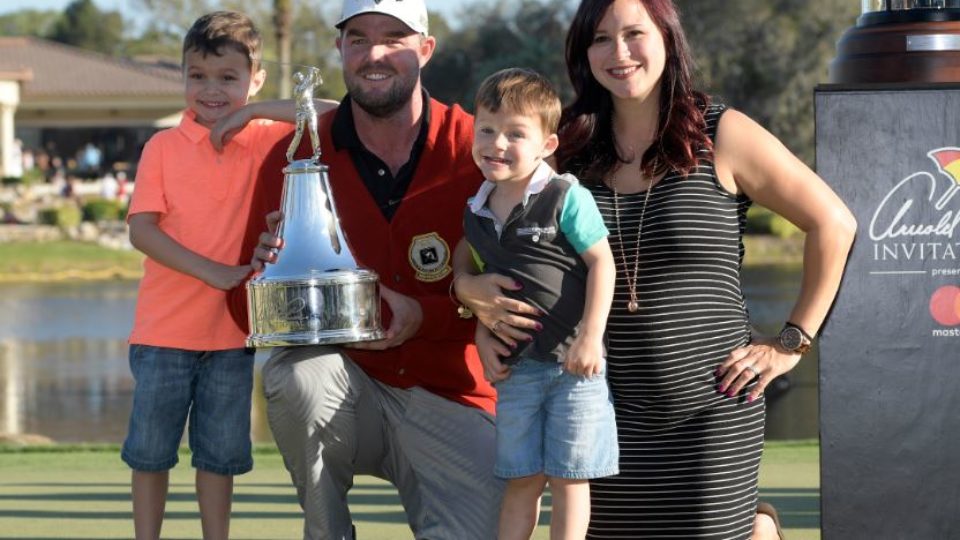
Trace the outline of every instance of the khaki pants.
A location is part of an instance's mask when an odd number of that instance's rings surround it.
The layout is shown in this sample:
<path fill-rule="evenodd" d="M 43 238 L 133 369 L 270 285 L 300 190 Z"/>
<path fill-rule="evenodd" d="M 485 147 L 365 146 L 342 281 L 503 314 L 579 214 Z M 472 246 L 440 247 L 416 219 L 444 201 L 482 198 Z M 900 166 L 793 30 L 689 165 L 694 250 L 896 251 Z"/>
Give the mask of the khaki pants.
<path fill-rule="evenodd" d="M 262 369 L 269 424 L 298 494 L 305 516 L 304 539 L 351 540 L 352 522 L 346 497 L 356 474 L 367 474 L 388 480 L 397 487 L 413 534 L 418 539 L 441 540 L 489 540 L 495 538 L 503 484 L 492 475 L 495 456 L 495 429 L 493 416 L 484 411 L 452 402 L 420 388 L 406 390 L 390 387 L 372 379 L 337 348 L 316 346 L 277 349 Z"/>

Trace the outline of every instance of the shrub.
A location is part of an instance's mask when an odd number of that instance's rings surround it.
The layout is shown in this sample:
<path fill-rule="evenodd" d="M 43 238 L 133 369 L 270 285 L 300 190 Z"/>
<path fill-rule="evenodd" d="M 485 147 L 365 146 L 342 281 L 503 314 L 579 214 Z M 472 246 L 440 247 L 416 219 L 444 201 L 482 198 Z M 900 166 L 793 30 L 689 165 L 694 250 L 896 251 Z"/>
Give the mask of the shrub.
<path fill-rule="evenodd" d="M 37 167 L 24 172 L 21 176 L 7 176 L 0 178 L 0 183 L 4 186 L 18 186 L 23 185 L 28 186 L 39 182 L 44 179 L 43 173 Z"/>
<path fill-rule="evenodd" d="M 779 215 L 774 213 L 768 209 L 754 204 L 748 211 L 746 230 L 747 234 L 767 234 L 775 236 L 779 238 L 789 238 L 798 234 L 801 232 L 798 228 L 786 219 Z"/>
<path fill-rule="evenodd" d="M 770 224 L 770 233 L 779 238 L 790 238 L 801 234 L 801 230 L 785 218 L 775 214 Z"/>
<path fill-rule="evenodd" d="M 42 224 L 53 225 L 63 229 L 72 228 L 77 226 L 81 223 L 82 215 L 81 210 L 76 206 L 68 204 L 63 206 L 43 209 L 38 212 L 38 222 Z"/>
<path fill-rule="evenodd" d="M 769 210 L 763 207 L 754 204 L 749 209 L 747 213 L 746 234 L 770 234 L 770 222 L 774 214 Z"/>
<path fill-rule="evenodd" d="M 111 221 L 120 219 L 122 209 L 119 202 L 107 199 L 99 198 L 94 198 L 83 204 L 83 220 L 95 222 L 106 221 Z"/>
<path fill-rule="evenodd" d="M 40 168 L 34 168 L 24 172 L 22 179 L 22 183 L 26 185 L 31 185 L 43 182 L 44 180 L 44 175 Z"/>

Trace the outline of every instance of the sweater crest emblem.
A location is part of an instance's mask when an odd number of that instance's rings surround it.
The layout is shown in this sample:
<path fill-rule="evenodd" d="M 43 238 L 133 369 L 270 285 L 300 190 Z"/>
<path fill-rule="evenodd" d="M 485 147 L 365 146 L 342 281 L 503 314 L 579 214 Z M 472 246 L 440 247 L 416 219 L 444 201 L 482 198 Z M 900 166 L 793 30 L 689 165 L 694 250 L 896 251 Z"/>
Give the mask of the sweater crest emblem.
<path fill-rule="evenodd" d="M 452 269 L 450 265 L 451 256 L 449 246 L 446 241 L 435 232 L 413 236 L 408 253 L 408 260 L 416 272 L 416 277 L 419 281 L 428 282 L 435 282 L 441 280 L 451 273 Z"/>

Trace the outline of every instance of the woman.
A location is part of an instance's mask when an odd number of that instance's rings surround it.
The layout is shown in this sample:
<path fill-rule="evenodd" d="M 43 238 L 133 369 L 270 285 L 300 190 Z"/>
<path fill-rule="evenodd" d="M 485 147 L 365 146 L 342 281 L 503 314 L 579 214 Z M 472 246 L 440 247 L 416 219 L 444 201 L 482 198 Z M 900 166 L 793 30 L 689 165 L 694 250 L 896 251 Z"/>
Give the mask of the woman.
<path fill-rule="evenodd" d="M 566 42 L 566 60 L 576 99 L 565 111 L 560 131 L 559 170 L 575 173 L 591 190 L 605 219 L 617 265 L 616 295 L 608 323 L 608 373 L 618 421 L 621 475 L 592 482 L 592 517 L 588 538 L 777 538 L 777 532 L 760 530 L 765 521 L 757 515 L 757 479 L 764 433 L 764 389 L 776 377 L 794 368 L 821 326 L 834 299 L 856 228 L 855 218 L 826 184 L 764 129 L 738 111 L 710 104 L 709 98 L 691 88 L 692 62 L 675 6 L 670 0 L 583 0 L 576 14 Z M 751 338 L 739 274 L 746 210 L 753 201 L 783 215 L 806 233 L 802 287 L 779 339 Z M 509 298 L 512 281 L 502 276 L 457 277 L 456 294 L 500 340 L 479 340 L 487 376 L 494 380 L 508 375 L 495 357 L 533 330 L 538 309 Z"/>

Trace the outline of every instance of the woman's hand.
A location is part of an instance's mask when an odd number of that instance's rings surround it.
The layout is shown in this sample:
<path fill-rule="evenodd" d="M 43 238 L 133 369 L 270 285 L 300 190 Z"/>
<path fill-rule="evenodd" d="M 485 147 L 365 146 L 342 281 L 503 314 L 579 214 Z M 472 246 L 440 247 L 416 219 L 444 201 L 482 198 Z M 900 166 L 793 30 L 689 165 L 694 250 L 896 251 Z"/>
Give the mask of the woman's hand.
<path fill-rule="evenodd" d="M 503 289 L 518 290 L 521 286 L 511 278 L 498 274 L 484 274 L 478 275 L 462 274 L 455 277 L 454 288 L 456 295 L 476 316 L 481 324 L 497 335 L 509 346 L 515 348 L 520 341 L 529 341 L 533 339 L 528 331 L 536 331 L 542 329 L 542 325 L 533 318 L 541 315 L 538 309 L 522 301 L 510 298 L 503 294 Z"/>
<path fill-rule="evenodd" d="M 716 374 L 719 381 L 718 391 L 731 397 L 736 396 L 752 379 L 757 379 L 757 383 L 747 396 L 747 401 L 751 402 L 757 399 L 772 380 L 794 368 L 802 356 L 798 353 L 787 352 L 781 349 L 774 337 L 757 338 L 750 344 L 733 350 L 717 370 Z"/>
<path fill-rule="evenodd" d="M 492 335 L 489 329 L 482 325 L 478 324 L 475 335 L 475 341 L 484 372 L 484 377 L 488 382 L 493 383 L 503 380 L 509 377 L 510 371 L 509 367 L 501 363 L 499 357 L 510 355 L 510 350 L 499 340 Z"/>

